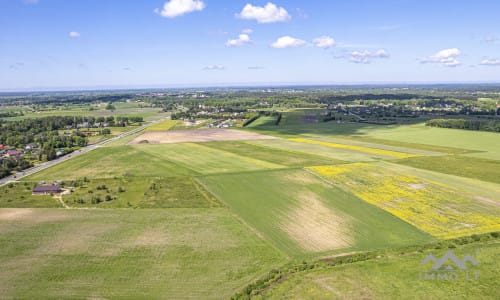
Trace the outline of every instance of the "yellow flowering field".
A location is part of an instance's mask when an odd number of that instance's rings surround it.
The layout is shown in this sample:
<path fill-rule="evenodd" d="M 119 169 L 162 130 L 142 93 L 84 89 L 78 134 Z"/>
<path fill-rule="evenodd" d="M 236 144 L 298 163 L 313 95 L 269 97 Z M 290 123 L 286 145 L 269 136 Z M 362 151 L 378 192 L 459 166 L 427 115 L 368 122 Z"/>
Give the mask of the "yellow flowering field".
<path fill-rule="evenodd" d="M 354 194 L 363 200 L 379 207 L 422 230 L 438 238 L 451 238 L 478 233 L 500 231 L 500 208 L 493 202 L 478 201 L 473 195 L 446 185 L 410 175 L 400 173 L 380 164 L 360 163 L 346 165 L 311 167 L 307 169 Z"/>
<path fill-rule="evenodd" d="M 166 131 L 171 129 L 177 125 L 179 121 L 175 120 L 168 120 L 164 121 L 154 125 L 147 128 L 146 131 Z"/>
<path fill-rule="evenodd" d="M 291 141 L 302 143 L 312 144 L 324 146 L 332 148 L 357 151 L 365 153 L 384 156 L 401 159 L 419 156 L 420 155 L 407 153 L 381 149 L 371 148 L 362 146 L 345 144 L 336 143 L 313 140 L 301 138 L 292 138 Z"/>

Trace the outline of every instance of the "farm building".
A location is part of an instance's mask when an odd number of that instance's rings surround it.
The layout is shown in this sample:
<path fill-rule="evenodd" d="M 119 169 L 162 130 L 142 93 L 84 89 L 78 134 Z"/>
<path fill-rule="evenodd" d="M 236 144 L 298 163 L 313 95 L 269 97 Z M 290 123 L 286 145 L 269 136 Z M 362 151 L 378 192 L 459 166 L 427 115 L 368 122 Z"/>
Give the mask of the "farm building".
<path fill-rule="evenodd" d="M 32 192 L 33 195 L 43 195 L 58 194 L 62 192 L 62 190 L 60 186 L 56 185 L 39 185 L 35 187 L 34 188 Z"/>

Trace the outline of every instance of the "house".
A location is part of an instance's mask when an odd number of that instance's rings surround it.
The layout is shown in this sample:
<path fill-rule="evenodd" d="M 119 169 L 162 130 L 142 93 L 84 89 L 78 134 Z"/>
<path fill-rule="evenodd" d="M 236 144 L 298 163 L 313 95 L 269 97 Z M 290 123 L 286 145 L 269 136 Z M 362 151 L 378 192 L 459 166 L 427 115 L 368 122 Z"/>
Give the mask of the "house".
<path fill-rule="evenodd" d="M 32 192 L 33 195 L 45 195 L 56 194 L 60 194 L 62 191 L 61 187 L 57 185 L 37 185 L 39 186 L 35 186 Z"/>
<path fill-rule="evenodd" d="M 18 157 L 24 153 L 22 151 L 14 150 L 8 150 L 6 154 L 8 158 L 9 157 Z"/>

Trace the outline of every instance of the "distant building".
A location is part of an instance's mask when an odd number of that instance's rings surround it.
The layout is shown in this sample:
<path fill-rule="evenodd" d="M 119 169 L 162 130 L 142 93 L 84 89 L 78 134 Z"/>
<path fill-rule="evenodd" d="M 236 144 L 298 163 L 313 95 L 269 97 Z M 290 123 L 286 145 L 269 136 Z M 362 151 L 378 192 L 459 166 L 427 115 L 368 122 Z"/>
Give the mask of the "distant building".
<path fill-rule="evenodd" d="M 24 153 L 22 151 L 14 150 L 8 150 L 6 154 L 8 158 L 9 157 L 18 157 Z"/>
<path fill-rule="evenodd" d="M 33 195 L 45 195 L 56 194 L 60 194 L 62 191 L 61 187 L 57 185 L 39 185 L 35 187 L 32 192 Z"/>

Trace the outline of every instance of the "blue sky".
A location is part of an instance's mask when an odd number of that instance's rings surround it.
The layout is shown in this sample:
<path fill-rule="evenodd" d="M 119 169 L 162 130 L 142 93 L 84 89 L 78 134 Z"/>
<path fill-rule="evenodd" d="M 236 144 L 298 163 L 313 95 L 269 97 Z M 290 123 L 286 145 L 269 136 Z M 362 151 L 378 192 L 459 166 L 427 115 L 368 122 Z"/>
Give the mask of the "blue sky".
<path fill-rule="evenodd" d="M 462 1 L 357 0 L 303 1 L 273 0 L 269 1 L 161 0 L 79 0 L 0 0 L 0 90 L 199 86 L 222 85 L 355 83 L 422 82 L 500 82 L 500 1 L 492 0 Z"/>

